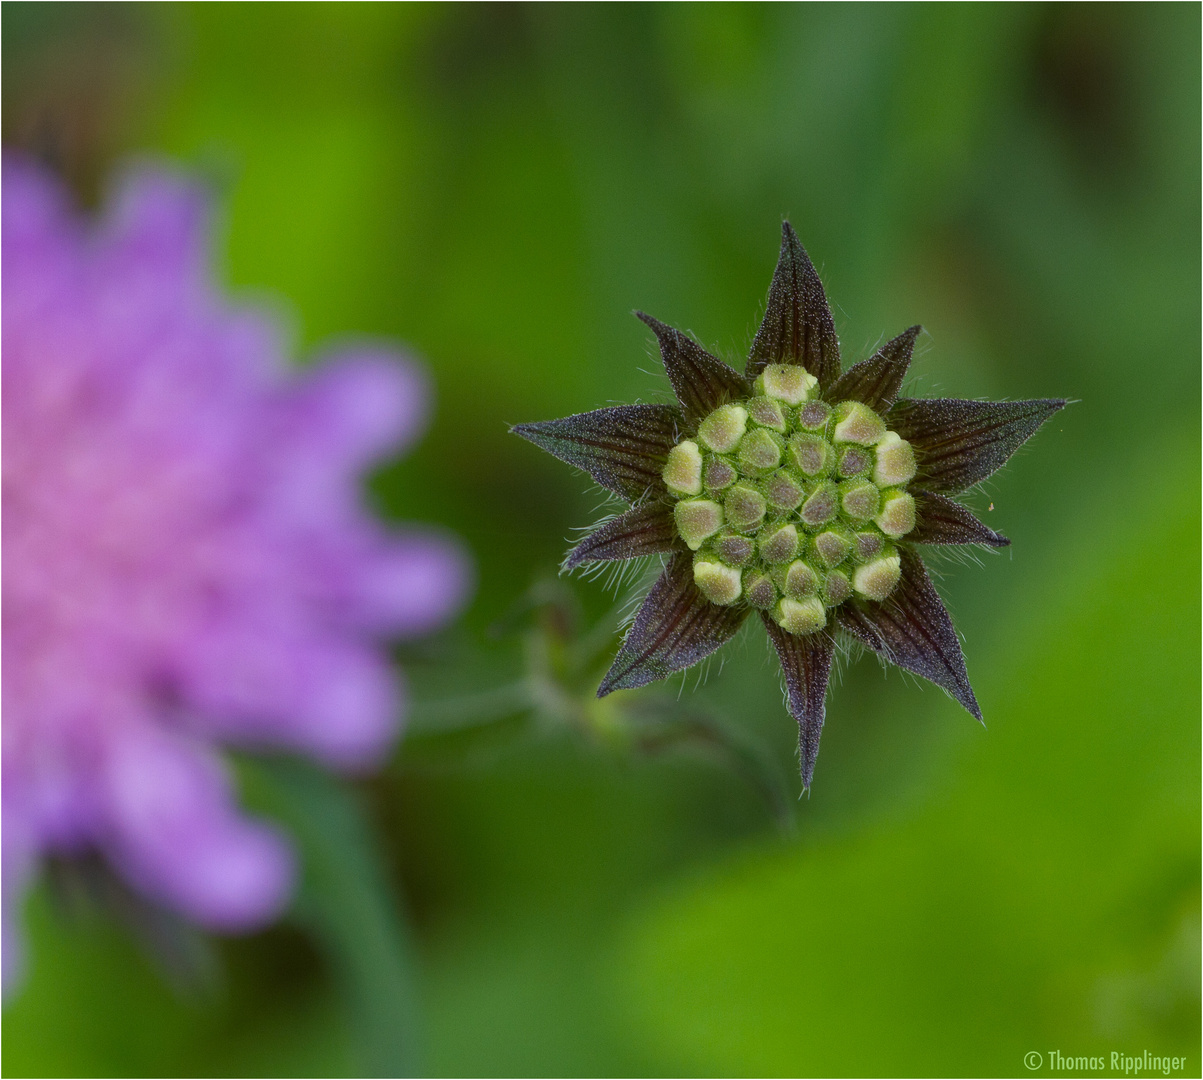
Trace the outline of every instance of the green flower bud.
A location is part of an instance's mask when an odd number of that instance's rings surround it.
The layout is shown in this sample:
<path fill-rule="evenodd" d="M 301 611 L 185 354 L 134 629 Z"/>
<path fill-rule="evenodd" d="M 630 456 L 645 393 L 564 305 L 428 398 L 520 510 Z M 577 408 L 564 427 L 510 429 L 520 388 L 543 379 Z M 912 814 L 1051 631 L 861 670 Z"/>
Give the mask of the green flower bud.
<path fill-rule="evenodd" d="M 759 396 L 751 399 L 748 403 L 748 409 L 751 420 L 761 426 L 783 433 L 786 429 L 786 419 L 784 410 L 780 402 L 768 397 Z"/>
<path fill-rule="evenodd" d="M 765 498 L 756 490 L 744 485 L 737 485 L 727 492 L 724 501 L 725 516 L 728 524 L 737 531 L 748 532 L 757 528 L 763 519 L 767 508 Z"/>
<path fill-rule="evenodd" d="M 769 563 L 785 563 L 794 558 L 798 551 L 799 539 L 796 527 L 792 524 L 774 528 L 770 527 L 763 532 L 759 540 L 759 550 L 762 558 Z"/>
<path fill-rule="evenodd" d="M 873 458 L 867 450 L 858 446 L 852 446 L 840 452 L 837 470 L 838 475 L 845 478 L 859 476 L 868 472 L 873 463 Z"/>
<path fill-rule="evenodd" d="M 817 432 L 825 430 L 831 415 L 831 409 L 826 403 L 816 400 L 801 407 L 798 411 L 798 425 L 807 431 Z"/>
<path fill-rule="evenodd" d="M 856 568 L 853 573 L 852 584 L 857 592 L 871 599 L 878 601 L 885 600 L 893 591 L 900 579 L 900 556 L 896 555 L 879 558 Z"/>
<path fill-rule="evenodd" d="M 842 603 L 852 595 L 852 587 L 846 575 L 837 570 L 829 573 L 826 578 L 823 589 L 824 600 L 828 606 L 837 606 Z"/>
<path fill-rule="evenodd" d="M 812 477 L 828 474 L 831 469 L 833 454 L 831 446 L 820 436 L 808 434 L 797 434 L 790 439 L 789 448 L 790 455 L 795 465 L 806 475 Z"/>
<path fill-rule="evenodd" d="M 767 473 L 778 468 L 781 462 L 782 452 L 782 443 L 780 437 L 769 430 L 761 428 L 755 430 L 743 438 L 738 451 L 738 462 L 745 475 L 758 475 Z"/>
<path fill-rule="evenodd" d="M 878 415 L 861 402 L 849 401 L 840 404 L 836 411 L 837 422 L 834 432 L 834 441 L 839 442 L 850 442 L 865 446 L 874 446 L 884 435 L 886 430 L 884 423 Z"/>
<path fill-rule="evenodd" d="M 696 551 L 706 539 L 719 531 L 724 521 L 724 508 L 711 500 L 697 499 L 679 501 L 674 509 L 674 517 L 678 533 L 690 549 Z"/>
<path fill-rule="evenodd" d="M 737 535 L 724 535 L 719 538 L 715 544 L 716 549 L 722 562 L 732 567 L 742 567 L 751 562 L 755 554 L 755 546 L 752 540 L 746 537 Z"/>
<path fill-rule="evenodd" d="M 789 365 L 771 364 L 766 366 L 756 381 L 756 389 L 760 394 L 782 401 L 792 406 L 797 406 L 807 401 L 810 390 L 817 384 L 817 379 L 811 375 L 800 365 Z"/>
<path fill-rule="evenodd" d="M 862 561 L 870 560 L 880 554 L 883 549 L 884 543 L 882 538 L 879 534 L 872 532 L 863 532 L 857 534 L 855 538 L 855 553 L 857 558 Z"/>
<path fill-rule="evenodd" d="M 796 600 L 800 600 L 815 594 L 819 589 L 821 582 L 820 576 L 810 565 L 803 561 L 797 560 L 790 564 L 784 576 L 783 585 L 783 592 L 789 597 Z"/>
<path fill-rule="evenodd" d="M 786 510 L 793 510 L 801 503 L 805 493 L 803 487 L 787 473 L 780 471 L 765 481 L 764 490 L 769 504 L 779 509 Z"/>
<path fill-rule="evenodd" d="M 720 407 L 708 415 L 700 424 L 698 434 L 700 440 L 710 449 L 718 453 L 727 453 L 735 449 L 745 433 L 748 416 L 747 411 L 739 405 L 729 404 Z"/>
<path fill-rule="evenodd" d="M 757 569 L 744 570 L 743 579 L 743 594 L 746 600 L 755 607 L 765 610 L 773 608 L 779 597 L 776 585 L 769 574 Z"/>
<path fill-rule="evenodd" d="M 908 493 L 900 491 L 890 491 L 885 494 L 880 511 L 874 519 L 875 524 L 889 537 L 898 538 L 908 534 L 916 525 L 914 498 Z"/>
<path fill-rule="evenodd" d="M 662 476 L 664 482 L 672 494 L 679 496 L 698 495 L 702 489 L 702 457 L 696 442 L 686 440 L 673 447 L 669 452 Z"/>
<path fill-rule="evenodd" d="M 781 627 L 791 634 L 802 635 L 816 632 L 826 625 L 826 614 L 823 603 L 819 599 L 811 597 L 800 601 L 787 598 L 781 599 L 774 611 L 774 618 Z"/>
<path fill-rule="evenodd" d="M 700 560 L 693 565 L 694 581 L 700 591 L 713 603 L 724 606 L 733 604 L 740 599 L 742 588 L 740 571 L 714 562 Z"/>
<path fill-rule="evenodd" d="M 825 482 L 819 485 L 803 505 L 800 514 L 802 521 L 808 526 L 813 527 L 821 525 L 831 520 L 836 516 L 839 496 L 838 490 L 834 484 L 829 482 Z"/>
<path fill-rule="evenodd" d="M 723 458 L 710 456 L 706 462 L 704 470 L 704 483 L 706 488 L 711 491 L 718 491 L 726 488 L 736 481 L 738 474 L 733 466 Z"/>
<path fill-rule="evenodd" d="M 865 521 L 873 518 L 880 508 L 881 499 L 879 489 L 866 478 L 847 481 L 840 485 L 841 504 L 845 514 L 854 520 Z"/>
<path fill-rule="evenodd" d="M 873 481 L 881 487 L 903 485 L 913 478 L 916 472 L 916 460 L 910 443 L 902 440 L 895 431 L 888 431 L 876 444 L 876 458 L 873 474 Z"/>
<path fill-rule="evenodd" d="M 828 530 L 815 537 L 814 548 L 821 562 L 828 568 L 832 568 L 842 563 L 851 550 L 853 545 L 851 540 L 843 533 L 832 530 Z"/>

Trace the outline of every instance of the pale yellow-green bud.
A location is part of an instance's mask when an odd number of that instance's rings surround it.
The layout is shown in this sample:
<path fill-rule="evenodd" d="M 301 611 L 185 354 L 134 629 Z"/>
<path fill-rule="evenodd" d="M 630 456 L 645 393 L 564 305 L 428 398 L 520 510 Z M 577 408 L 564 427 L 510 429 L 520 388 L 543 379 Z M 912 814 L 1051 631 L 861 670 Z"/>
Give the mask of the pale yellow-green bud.
<path fill-rule="evenodd" d="M 817 598 L 812 597 L 800 601 L 787 598 L 781 599 L 774 612 L 774 618 L 783 629 L 792 634 L 803 635 L 818 631 L 826 625 L 826 614 L 823 603 Z"/>
<path fill-rule="evenodd" d="M 727 488 L 737 479 L 738 475 L 734 467 L 724 459 L 716 457 L 710 457 L 704 468 L 704 485 L 708 490 L 715 491 Z"/>
<path fill-rule="evenodd" d="M 824 565 L 830 568 L 837 566 L 846 558 L 852 547 L 852 541 L 840 532 L 830 530 L 819 534 L 814 541 L 815 549 Z"/>
<path fill-rule="evenodd" d="M 752 559 L 755 553 L 755 547 L 753 541 L 747 537 L 735 535 L 729 535 L 721 537 L 714 545 L 722 561 L 729 566 L 740 567 L 747 565 Z"/>
<path fill-rule="evenodd" d="M 856 534 L 855 543 L 857 557 L 862 560 L 868 560 L 880 554 L 883 548 L 883 539 L 879 534 L 872 532 L 865 532 Z"/>
<path fill-rule="evenodd" d="M 819 485 L 803 505 L 801 511 L 801 518 L 806 525 L 813 527 L 823 524 L 835 517 L 838 507 L 838 490 L 834 484 L 828 482 Z"/>
<path fill-rule="evenodd" d="M 869 598 L 878 601 L 884 600 L 892 593 L 900 578 L 900 556 L 894 555 L 877 559 L 856 568 L 853 573 L 852 584 L 856 591 Z"/>
<path fill-rule="evenodd" d="M 766 473 L 776 469 L 781 464 L 782 442 L 779 436 L 766 429 L 757 429 L 746 435 L 741 442 L 738 453 L 738 460 L 746 475 Z"/>
<path fill-rule="evenodd" d="M 837 422 L 834 432 L 834 441 L 854 443 L 865 446 L 874 446 L 886 431 L 884 423 L 878 415 L 861 402 L 848 401 L 840 404 L 836 410 Z"/>
<path fill-rule="evenodd" d="M 838 475 L 845 478 L 858 476 L 867 472 L 872 464 L 872 457 L 867 449 L 853 445 L 840 452 L 837 470 Z"/>
<path fill-rule="evenodd" d="M 698 588 L 712 603 L 726 606 L 734 603 L 740 599 L 742 590 L 742 583 L 740 571 L 719 563 L 699 560 L 693 567 L 694 581 Z"/>
<path fill-rule="evenodd" d="M 815 400 L 803 405 L 798 411 L 798 422 L 800 426 L 810 431 L 819 431 L 825 428 L 830 418 L 831 412 L 830 406 L 819 400 Z"/>
<path fill-rule="evenodd" d="M 913 448 L 894 431 L 888 431 L 876 444 L 876 459 L 873 475 L 874 482 L 882 487 L 903 485 L 915 476 L 916 464 Z"/>
<path fill-rule="evenodd" d="M 874 519 L 878 527 L 889 537 L 898 538 L 908 534 L 915 526 L 916 521 L 914 499 L 909 493 L 896 491 L 885 493 L 880 511 Z"/>
<path fill-rule="evenodd" d="M 724 517 L 723 507 L 713 501 L 701 499 L 692 499 L 678 502 L 674 509 L 674 517 L 678 533 L 691 550 L 698 550 L 706 539 L 718 532 L 723 523 Z"/>
<path fill-rule="evenodd" d="M 877 515 L 880 505 L 880 493 L 878 488 L 867 479 L 856 479 L 840 484 L 841 503 L 845 513 L 855 520 L 866 521 Z"/>
<path fill-rule="evenodd" d="M 742 485 L 736 485 L 727 492 L 724 501 L 726 520 L 737 531 L 750 531 L 759 526 L 764 517 L 767 507 L 764 497 L 755 489 Z"/>
<path fill-rule="evenodd" d="M 785 412 L 780 402 L 771 398 L 763 396 L 758 396 L 751 399 L 748 403 L 748 409 L 751 420 L 758 425 L 769 428 L 778 432 L 784 432 L 786 428 Z"/>
<path fill-rule="evenodd" d="M 743 579 L 743 594 L 745 599 L 755 607 L 767 610 L 773 607 L 777 601 L 779 594 L 776 586 L 769 574 L 757 569 L 749 569 L 744 572 Z"/>
<path fill-rule="evenodd" d="M 770 526 L 758 541 L 761 555 L 767 563 L 784 563 L 794 558 L 798 551 L 799 539 L 796 527 L 791 523 L 774 530 Z"/>
<path fill-rule="evenodd" d="M 783 401 L 792 406 L 798 406 L 806 401 L 810 391 L 817 383 L 817 379 L 811 375 L 800 365 L 787 365 L 769 364 L 756 380 L 756 389 L 765 396 Z"/>
<path fill-rule="evenodd" d="M 700 494 L 702 489 L 702 458 L 699 448 L 695 442 L 687 440 L 676 445 L 670 450 L 662 475 L 665 484 L 674 495 L 683 496 Z"/>
<path fill-rule="evenodd" d="M 834 607 L 846 600 L 852 593 L 852 587 L 846 575 L 840 571 L 836 570 L 828 574 L 824 584 L 823 595 L 827 604 Z"/>
<path fill-rule="evenodd" d="M 790 439 L 789 448 L 794 464 L 805 474 L 812 477 L 826 474 L 830 471 L 832 462 L 832 448 L 821 436 L 808 434 L 797 434 Z"/>
<path fill-rule="evenodd" d="M 821 582 L 818 573 L 804 561 L 796 560 L 790 564 L 785 574 L 783 584 L 783 591 L 790 597 L 796 600 L 801 600 L 816 593 Z"/>
<path fill-rule="evenodd" d="M 718 453 L 727 453 L 735 449 L 745 433 L 748 416 L 747 411 L 739 405 L 729 404 L 720 407 L 708 415 L 699 426 L 699 439 L 710 449 Z"/>
<path fill-rule="evenodd" d="M 786 473 L 780 471 L 765 482 L 765 490 L 769 503 L 775 507 L 786 510 L 793 510 L 800 504 L 805 493 L 802 487 Z"/>

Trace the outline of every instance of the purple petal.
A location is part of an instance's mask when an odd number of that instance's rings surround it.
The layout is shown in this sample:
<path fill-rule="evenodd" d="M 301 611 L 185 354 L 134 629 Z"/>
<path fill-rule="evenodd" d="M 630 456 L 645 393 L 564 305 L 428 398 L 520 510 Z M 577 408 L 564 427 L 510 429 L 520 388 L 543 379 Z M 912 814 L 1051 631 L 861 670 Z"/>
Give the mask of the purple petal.
<path fill-rule="evenodd" d="M 191 644 L 181 663 L 181 675 L 189 703 L 195 707 L 192 729 L 249 747 L 284 746 L 310 753 L 337 767 L 362 768 L 379 761 L 398 734 L 402 712 L 400 674 L 373 648 L 340 640 L 298 638 L 295 629 L 286 626 L 266 627 L 258 634 L 249 620 L 224 629 L 215 628 Z"/>
<path fill-rule="evenodd" d="M 645 599 L 617 656 L 599 689 L 598 696 L 602 697 L 616 690 L 636 688 L 692 666 L 711 654 L 732 637 L 749 612 L 745 606 L 717 606 L 707 600 L 694 584 L 691 557 L 687 552 L 674 556 Z"/>
<path fill-rule="evenodd" d="M 836 380 L 840 371 L 839 347 L 832 314 L 819 276 L 790 224 L 784 222 L 781 250 L 770 288 L 764 317 L 753 342 L 746 370 L 751 379 L 769 364 L 800 364 L 817 379 L 824 390 Z"/>
<path fill-rule="evenodd" d="M 149 275 L 168 287 L 179 286 L 189 289 L 205 284 L 208 276 L 210 217 L 210 194 L 200 185 L 162 168 L 143 166 L 128 172 L 120 182 L 110 209 L 98 237 L 105 271 L 138 277 Z"/>
<path fill-rule="evenodd" d="M 956 493 L 984 480 L 998 470 L 1039 427 L 1068 403 L 1065 399 L 1044 399 L 1007 402 L 983 402 L 955 399 L 905 399 L 896 403 L 887 417 L 888 426 L 914 447 L 919 470 L 914 484 L 930 490 Z"/>
<path fill-rule="evenodd" d="M 749 392 L 748 382 L 743 376 L 709 353 L 689 337 L 644 313 L 637 311 L 636 316 L 653 329 L 657 337 L 664 365 L 675 394 L 689 423 L 696 425 L 712 411 L 730 400 L 746 398 Z"/>
<path fill-rule="evenodd" d="M 512 431 L 562 460 L 589 473 L 598 484 L 632 502 L 640 500 L 650 491 L 663 491 L 661 475 L 669 451 L 676 443 L 681 416 L 674 408 L 662 405 L 628 405 L 608 408 L 551 421 L 517 425 Z"/>
<path fill-rule="evenodd" d="M 801 773 L 804 789 L 810 789 L 825 715 L 825 697 L 834 652 L 832 639 L 824 632 L 799 636 L 786 632 L 767 613 L 761 612 L 761 616 L 780 661 L 786 682 L 789 712 L 799 723 L 799 746 Z"/>
<path fill-rule="evenodd" d="M 424 433 L 431 409 L 432 387 L 425 367 L 394 349 L 369 345 L 338 349 L 308 372 L 296 392 L 294 407 L 299 414 L 297 418 L 310 431 L 310 441 L 349 465 L 361 468 L 387 454 L 397 454 L 409 448 Z"/>
<path fill-rule="evenodd" d="M 982 715 L 967 676 L 962 650 L 946 608 L 935 589 L 920 558 L 905 548 L 901 548 L 902 577 L 894 593 L 883 603 L 847 604 L 838 609 L 840 624 L 863 643 L 896 665 L 924 677 L 947 691 L 979 721 Z"/>
<path fill-rule="evenodd" d="M 1004 547 L 1010 544 L 1010 540 L 989 528 L 963 506 L 944 496 L 918 490 L 914 494 L 916 510 L 916 527 L 906 538 L 907 542 L 935 545 L 980 544 L 992 547 Z"/>
<path fill-rule="evenodd" d="M 677 534 L 671 508 L 662 502 L 650 502 L 627 511 L 599 527 L 570 551 L 564 561 L 562 570 L 569 571 L 584 563 L 633 559 L 648 555 L 673 552 L 681 549 L 682 543 Z"/>
<path fill-rule="evenodd" d="M 351 598 L 349 617 L 354 624 L 372 632 L 399 637 L 420 636 L 442 627 L 460 610 L 470 595 L 473 578 L 472 563 L 463 547 L 449 536 L 410 531 L 388 537 L 388 543 L 357 567 L 354 592 Z"/>
<path fill-rule="evenodd" d="M 895 402 L 910 363 L 915 339 L 922 328 L 916 325 L 890 341 L 871 357 L 852 366 L 835 381 L 827 395 L 831 401 L 857 400 L 879 413 L 888 410 Z"/>
<path fill-rule="evenodd" d="M 135 721 L 112 743 L 103 768 L 106 803 L 105 847 L 126 876 L 149 896 L 175 908 L 204 925 L 223 930 L 248 930 L 276 916 L 287 901 L 295 870 L 290 849 L 278 831 L 240 815 L 234 807 L 228 783 L 216 756 L 183 738 Z"/>

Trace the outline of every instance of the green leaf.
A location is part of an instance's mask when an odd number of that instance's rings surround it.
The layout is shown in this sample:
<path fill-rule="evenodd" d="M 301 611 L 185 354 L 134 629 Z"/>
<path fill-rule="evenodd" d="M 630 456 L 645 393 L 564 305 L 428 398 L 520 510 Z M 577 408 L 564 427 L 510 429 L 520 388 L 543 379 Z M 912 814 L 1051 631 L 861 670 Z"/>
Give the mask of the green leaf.
<path fill-rule="evenodd" d="M 346 1009 L 363 1076 L 420 1076 L 421 1023 L 413 948 L 403 908 L 388 880 L 372 827 L 355 793 L 347 785 L 316 766 L 296 758 L 242 759 L 239 769 L 248 803 L 279 820 L 295 839 L 300 855 L 303 875 L 293 909 L 294 918 L 311 933 L 327 957 Z"/>

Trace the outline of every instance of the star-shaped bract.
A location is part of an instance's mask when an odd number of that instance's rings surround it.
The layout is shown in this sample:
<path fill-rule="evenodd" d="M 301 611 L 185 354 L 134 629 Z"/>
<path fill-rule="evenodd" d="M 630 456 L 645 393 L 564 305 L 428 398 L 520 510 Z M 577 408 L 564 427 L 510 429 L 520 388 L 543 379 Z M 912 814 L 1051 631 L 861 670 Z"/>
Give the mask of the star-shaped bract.
<path fill-rule="evenodd" d="M 597 694 L 642 686 L 697 664 L 729 640 L 753 611 L 758 611 L 784 670 L 789 710 L 799 724 L 802 781 L 809 788 L 817 756 L 829 673 L 840 633 L 939 686 L 981 720 L 956 632 L 918 552 L 925 545 L 1005 546 L 1010 543 L 951 498 L 991 476 L 1066 401 L 1059 399 L 996 402 L 899 398 L 919 327 L 912 327 L 848 370 L 842 369 L 834 321 L 820 279 L 791 226 L 785 222 L 779 259 L 744 373 L 736 371 L 681 332 L 638 312 L 655 333 L 678 405 L 630 404 L 513 428 L 516 433 L 589 474 L 599 484 L 631 504 L 631 509 L 602 525 L 569 552 L 563 566 L 665 555 L 667 565 L 643 602 Z"/>

